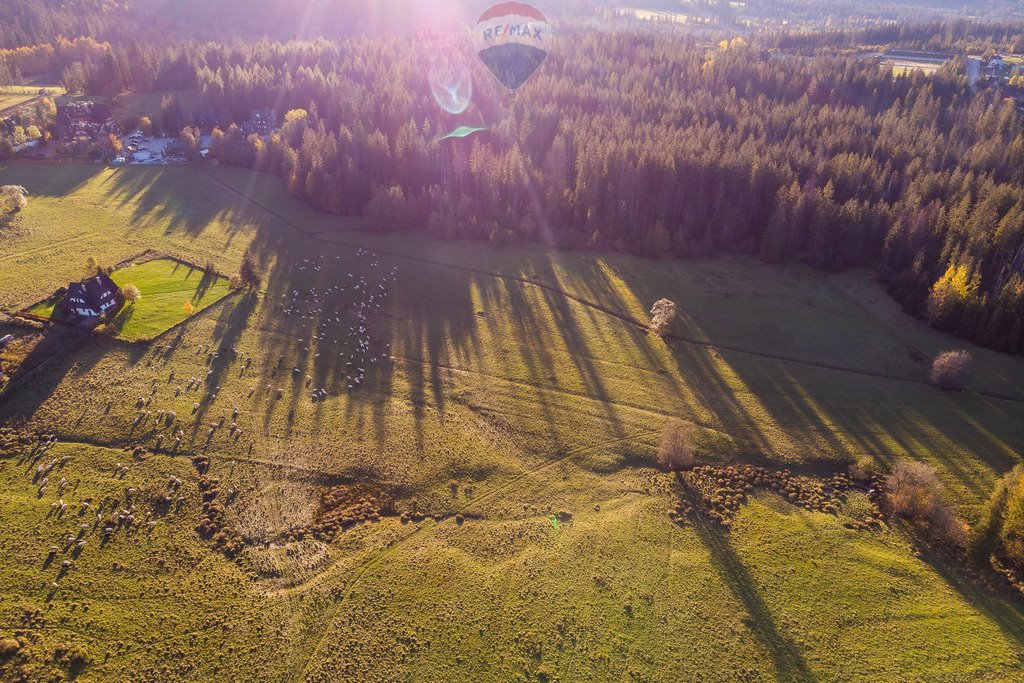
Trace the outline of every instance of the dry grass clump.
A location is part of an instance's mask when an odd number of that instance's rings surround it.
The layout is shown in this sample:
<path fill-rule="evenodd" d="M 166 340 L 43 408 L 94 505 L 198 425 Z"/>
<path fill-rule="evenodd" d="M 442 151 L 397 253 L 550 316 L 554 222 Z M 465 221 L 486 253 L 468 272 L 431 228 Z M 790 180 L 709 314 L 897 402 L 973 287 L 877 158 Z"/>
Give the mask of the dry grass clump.
<path fill-rule="evenodd" d="M 885 483 L 885 492 L 882 499 L 884 507 L 890 515 L 905 519 L 932 541 L 963 548 L 967 541 L 966 526 L 957 516 L 953 504 L 946 494 L 945 488 L 933 467 L 925 463 L 904 460 L 897 463 Z"/>
<path fill-rule="evenodd" d="M 848 468 L 848 473 L 850 478 L 858 482 L 871 482 L 878 479 L 882 476 L 882 471 L 880 467 L 871 456 L 861 456 L 852 464 Z"/>
<path fill-rule="evenodd" d="M 2 661 L 10 658 L 17 654 L 21 647 L 19 641 L 13 638 L 2 638 L 0 641 L 0 661 Z"/>
<path fill-rule="evenodd" d="M 190 459 L 193 465 L 199 474 L 205 474 L 209 470 L 210 462 L 209 457 L 201 455 L 195 455 Z"/>
<path fill-rule="evenodd" d="M 695 453 L 693 445 L 693 435 L 694 427 L 692 423 L 677 419 L 672 419 L 667 422 L 662 431 L 658 454 L 658 460 L 661 465 L 671 470 L 680 470 L 692 467 L 695 462 Z"/>
<path fill-rule="evenodd" d="M 88 651 L 83 645 L 77 644 L 58 644 L 54 651 L 54 661 L 63 666 L 67 667 L 72 677 L 77 675 L 92 661 Z"/>
<path fill-rule="evenodd" d="M 933 384 L 947 390 L 962 391 L 966 385 L 973 356 L 965 350 L 943 352 L 934 359 L 931 369 L 930 378 Z"/>
<path fill-rule="evenodd" d="M 660 336 L 665 336 L 668 332 L 677 314 L 677 307 L 675 303 L 667 299 L 663 298 L 655 303 L 651 310 L 651 314 L 652 318 L 650 326 L 651 330 Z"/>

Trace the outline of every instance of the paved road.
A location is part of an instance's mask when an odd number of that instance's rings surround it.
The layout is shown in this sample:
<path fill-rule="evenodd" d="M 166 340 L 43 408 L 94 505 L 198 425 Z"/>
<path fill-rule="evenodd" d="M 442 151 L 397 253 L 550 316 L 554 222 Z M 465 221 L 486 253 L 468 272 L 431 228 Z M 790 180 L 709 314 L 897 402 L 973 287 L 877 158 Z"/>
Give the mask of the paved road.
<path fill-rule="evenodd" d="M 976 88 L 976 86 L 981 74 L 982 62 L 980 58 L 976 57 L 968 57 L 966 67 L 966 74 L 968 78 L 969 84 L 972 89 Z"/>

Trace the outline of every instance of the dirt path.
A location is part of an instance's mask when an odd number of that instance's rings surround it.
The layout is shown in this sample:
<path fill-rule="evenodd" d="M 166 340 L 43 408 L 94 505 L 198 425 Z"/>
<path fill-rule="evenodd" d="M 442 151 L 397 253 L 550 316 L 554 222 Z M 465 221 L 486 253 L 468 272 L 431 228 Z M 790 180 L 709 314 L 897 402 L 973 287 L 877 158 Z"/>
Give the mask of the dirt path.
<path fill-rule="evenodd" d="M 330 609 L 325 621 L 326 626 L 305 657 L 297 661 L 293 672 L 299 674 L 295 680 L 302 680 L 318 651 L 322 648 L 336 615 L 346 604 L 361 579 L 381 565 L 416 538 L 427 535 L 444 521 L 428 520 L 411 533 L 395 543 L 373 555 L 361 564 L 351 569 L 351 579 L 346 581 L 345 591 L 340 600 Z M 523 481 L 582 454 L 617 443 L 629 441 L 660 433 L 660 429 L 604 441 L 571 451 L 527 470 L 520 475 L 504 483 L 490 489 L 458 508 L 453 515 L 467 512 L 477 506 L 514 487 Z M 323 582 L 332 567 L 328 567 L 325 571 L 318 574 L 312 580 L 291 589 L 285 589 L 288 594 L 304 592 Z"/>

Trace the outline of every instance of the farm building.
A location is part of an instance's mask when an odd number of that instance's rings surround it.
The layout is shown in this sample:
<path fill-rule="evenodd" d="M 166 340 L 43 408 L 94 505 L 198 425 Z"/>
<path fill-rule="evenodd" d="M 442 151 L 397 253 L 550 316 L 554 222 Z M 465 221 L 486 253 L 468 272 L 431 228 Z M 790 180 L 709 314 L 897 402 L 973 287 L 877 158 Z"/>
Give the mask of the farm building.
<path fill-rule="evenodd" d="M 85 318 L 97 318 L 102 315 L 116 312 L 124 302 L 124 298 L 119 288 L 107 274 L 100 273 L 83 281 L 69 284 L 64 298 L 63 307 L 65 315 L 68 319 Z"/>

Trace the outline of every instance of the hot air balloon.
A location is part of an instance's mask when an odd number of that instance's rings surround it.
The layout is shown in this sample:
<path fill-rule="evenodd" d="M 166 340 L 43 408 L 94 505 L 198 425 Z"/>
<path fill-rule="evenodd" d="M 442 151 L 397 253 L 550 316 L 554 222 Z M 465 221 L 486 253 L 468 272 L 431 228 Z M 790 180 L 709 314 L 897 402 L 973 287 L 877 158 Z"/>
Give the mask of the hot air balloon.
<path fill-rule="evenodd" d="M 496 4 L 482 14 L 475 27 L 474 34 L 474 45 L 481 61 L 507 89 L 516 90 L 535 73 L 547 56 L 552 37 L 551 27 L 543 13 L 534 7 L 525 3 L 512 1 Z"/>

